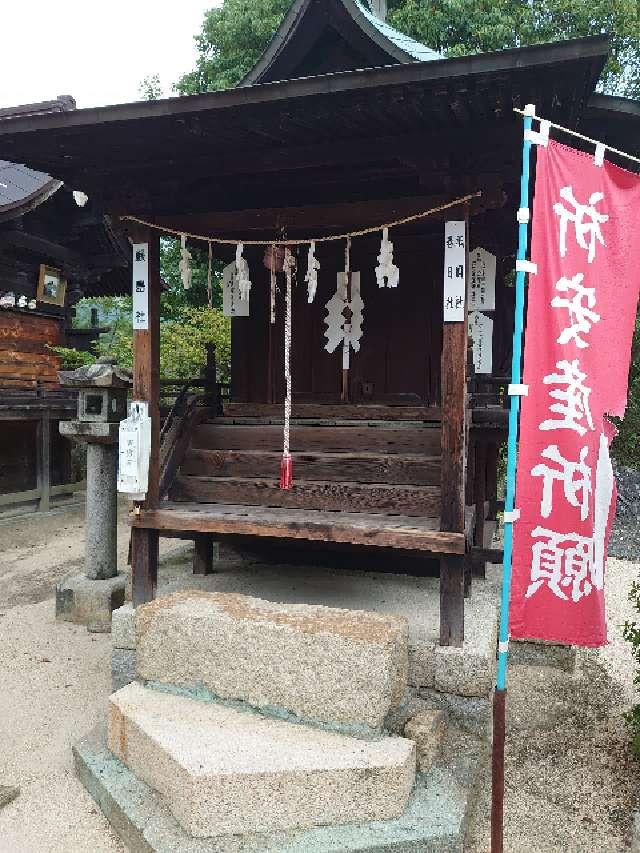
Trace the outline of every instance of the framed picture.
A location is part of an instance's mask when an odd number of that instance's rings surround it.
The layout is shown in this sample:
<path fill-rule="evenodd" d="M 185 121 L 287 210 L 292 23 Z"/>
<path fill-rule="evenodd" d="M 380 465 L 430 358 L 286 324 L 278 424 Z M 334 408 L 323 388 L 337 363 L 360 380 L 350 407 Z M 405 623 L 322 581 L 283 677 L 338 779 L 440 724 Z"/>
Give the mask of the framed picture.
<path fill-rule="evenodd" d="M 37 301 L 56 305 L 64 307 L 65 301 L 66 285 L 66 281 L 62 276 L 61 271 L 43 264 L 40 267 L 39 279 L 37 291 Z"/>

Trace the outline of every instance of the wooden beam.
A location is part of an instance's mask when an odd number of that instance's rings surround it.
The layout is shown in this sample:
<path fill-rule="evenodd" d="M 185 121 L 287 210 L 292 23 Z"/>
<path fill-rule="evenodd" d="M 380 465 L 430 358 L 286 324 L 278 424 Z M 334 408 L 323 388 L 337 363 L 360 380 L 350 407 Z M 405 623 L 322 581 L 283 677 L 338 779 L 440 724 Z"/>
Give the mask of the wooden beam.
<path fill-rule="evenodd" d="M 130 517 L 133 529 L 144 528 L 158 531 L 176 533 L 181 531 L 315 541 L 393 548 L 437 554 L 450 553 L 463 556 L 465 552 L 465 533 L 445 533 L 440 531 L 437 519 L 415 518 L 378 514 L 277 509 L 258 506 L 252 507 L 242 506 L 164 503 L 156 510 L 141 510 L 140 514 Z"/>
<path fill-rule="evenodd" d="M 374 226 L 383 221 L 391 221 L 428 210 L 451 201 L 451 195 L 421 195 L 361 201 L 274 208 L 260 207 L 181 216 L 149 217 L 149 221 L 153 221 L 158 225 L 202 235 L 214 234 L 221 236 L 252 234 L 257 238 L 274 233 L 274 223 L 279 228 L 286 227 L 289 235 L 294 238 L 303 229 L 312 233 L 330 233 L 336 229 Z M 483 212 L 492 200 L 483 196 L 473 200 L 471 210 L 473 214 Z M 436 218 L 463 216 L 463 208 L 450 208 Z"/>
<path fill-rule="evenodd" d="M 466 423 L 467 329 L 467 308 L 465 299 L 464 321 L 460 322 L 449 322 L 444 324 L 441 369 L 442 425 L 441 432 L 441 531 L 465 532 L 465 456 L 467 436 Z M 462 645 L 464 634 L 465 559 L 452 560 L 442 559 L 441 564 L 440 586 L 441 592 L 440 615 L 440 645 Z M 468 226 L 466 233 L 467 254 L 465 294 L 469 275 L 468 240 Z M 476 469 L 475 480 L 479 476 Z"/>
<path fill-rule="evenodd" d="M 158 506 L 160 493 L 160 412 L 159 403 L 160 381 L 159 346 L 160 322 L 160 249 L 158 233 L 146 231 L 136 236 L 136 241 L 149 243 L 149 329 L 134 331 L 134 366 L 133 399 L 148 402 L 152 426 L 148 489 L 144 508 L 152 508 Z M 137 606 L 153 599 L 157 584 L 159 541 L 157 530 L 134 530 L 131 539 L 131 559 L 133 578 L 133 603 Z"/>
<path fill-rule="evenodd" d="M 147 231 L 141 239 L 149 244 L 149 329 L 134 331 L 133 399 L 149 403 L 149 414 L 152 420 L 152 430 L 151 453 L 149 467 L 149 483 L 145 507 L 149 508 L 157 506 L 159 500 L 160 418 L 159 400 L 160 396 L 160 301 L 161 285 L 160 276 L 159 235 L 153 231 Z"/>
<path fill-rule="evenodd" d="M 150 601 L 155 597 L 157 586 L 159 547 L 159 535 L 157 530 L 133 528 L 131 532 L 131 561 L 133 576 L 132 580 L 133 602 L 135 608 Z"/>
<path fill-rule="evenodd" d="M 473 543 L 476 546 L 484 547 L 484 536 L 486 515 L 485 510 L 487 471 L 487 445 L 482 439 L 476 439 L 475 450 L 475 466 L 476 474 L 474 482 L 475 523 Z"/>
<path fill-rule="evenodd" d="M 37 436 L 38 447 L 37 450 L 37 488 L 40 492 L 39 501 L 39 510 L 45 512 L 50 509 L 51 467 L 50 453 L 51 445 L 50 413 L 48 410 L 44 410 L 38 425 Z"/>
<path fill-rule="evenodd" d="M 194 537 L 193 574 L 200 575 L 209 575 L 213 574 L 213 540 L 211 534 L 201 534 Z"/>
<path fill-rule="evenodd" d="M 447 556 L 440 558 L 440 645 L 462 647 L 464 640 L 464 609 L 465 587 L 465 556 Z"/>
<path fill-rule="evenodd" d="M 445 323 L 443 331 L 442 369 L 441 387 L 442 403 L 441 452 L 441 483 L 442 491 L 441 530 L 464 532 L 465 489 L 464 485 L 465 469 L 466 421 L 466 372 L 467 324 L 466 320 L 461 323 Z M 479 479 L 477 470 L 474 479 Z"/>

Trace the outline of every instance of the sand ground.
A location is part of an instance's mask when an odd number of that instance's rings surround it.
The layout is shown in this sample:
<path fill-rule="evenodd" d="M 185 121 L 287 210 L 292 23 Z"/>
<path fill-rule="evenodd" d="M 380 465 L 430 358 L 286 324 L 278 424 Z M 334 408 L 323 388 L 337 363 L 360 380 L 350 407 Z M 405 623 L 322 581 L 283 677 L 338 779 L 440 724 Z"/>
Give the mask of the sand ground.
<path fill-rule="evenodd" d="M 54 584 L 68 573 L 82 570 L 83 515 L 80 507 L 47 514 L 0 521 L 0 784 L 21 786 L 20 798 L 0 811 L 0 853 L 115 853 L 124 849 L 73 773 L 71 744 L 104 714 L 110 683 L 110 637 L 88 634 L 84 628 L 54 622 Z M 544 667 L 512 666 L 509 682 L 509 714 L 506 777 L 507 781 L 505 849 L 511 853 L 616 853 L 630 849 L 631 820 L 640 780 L 639 764 L 629 755 L 622 713 L 634 699 L 632 657 L 621 636 L 623 621 L 634 616 L 626 596 L 640 566 L 630 561 L 609 560 L 607 596 L 612 644 L 600 651 L 580 651 L 575 675 Z M 488 778 L 480 799 L 470 853 L 488 852 Z M 163 547 L 165 575 L 189 570 L 184 545 L 165 540 Z M 123 516 L 119 534 L 120 564 L 125 564 L 129 536 Z"/>

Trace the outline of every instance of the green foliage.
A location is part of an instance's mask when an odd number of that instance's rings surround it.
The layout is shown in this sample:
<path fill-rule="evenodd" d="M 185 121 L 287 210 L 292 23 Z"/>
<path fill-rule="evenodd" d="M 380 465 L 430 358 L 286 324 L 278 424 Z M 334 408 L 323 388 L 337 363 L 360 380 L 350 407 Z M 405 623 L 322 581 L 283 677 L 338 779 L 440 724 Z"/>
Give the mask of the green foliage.
<path fill-rule="evenodd" d="M 68 371 L 74 370 L 92 363 L 96 360 L 93 353 L 80 351 L 74 348 L 70 348 L 59 346 L 48 346 L 48 348 L 60 358 L 60 369 Z"/>
<path fill-rule="evenodd" d="M 176 239 L 163 239 L 161 241 L 161 273 L 165 288 L 162 297 L 162 317 L 168 319 L 179 317 L 183 307 L 205 307 L 207 302 L 208 250 L 201 248 L 196 244 L 187 244 L 192 256 L 191 266 L 192 272 L 192 286 L 189 291 L 185 291 L 182 284 L 179 270 L 180 254 L 180 241 Z M 213 307 L 222 308 L 222 263 L 213 261 L 212 274 Z"/>
<path fill-rule="evenodd" d="M 460 56 L 526 45 L 608 33 L 612 40 L 612 53 L 601 82 L 603 91 L 640 98 L 640 7 L 637 0 L 540 0 L 534 3 L 524 0 L 389 0 L 389 22 L 398 29 L 448 56 Z M 192 94 L 228 88 L 238 83 L 259 59 L 289 8 L 293 0 L 224 0 L 222 7 L 208 11 L 196 40 L 199 55 L 195 69 L 181 78 L 175 88 L 181 94 Z"/>
<path fill-rule="evenodd" d="M 558 41 L 607 33 L 611 38 L 611 55 L 601 80 L 602 91 L 633 97 L 640 97 L 640 12 L 637 0 L 593 0 L 587 3 L 582 0 L 538 0 L 534 3 L 517 0 L 439 0 L 397 0 L 391 3 L 390 23 L 402 31 L 448 56 L 461 56 L 539 43 Z"/>
<path fill-rule="evenodd" d="M 230 320 L 216 307 L 210 309 L 206 305 L 181 302 L 179 294 L 185 292 L 176 288 L 164 293 L 161 298 L 160 368 L 162 378 L 172 379 L 197 377 L 206 360 L 206 344 L 211 343 L 215 344 L 219 378 L 225 382 L 229 381 L 231 336 Z M 67 348 L 53 348 L 63 358 L 63 369 L 74 369 L 83 364 L 92 363 L 98 356 L 107 355 L 113 358 L 123 367 L 132 368 L 133 354 L 132 302 L 130 297 L 106 297 L 106 298 L 82 300 L 78 307 L 84 320 L 92 307 L 97 307 L 102 318 L 108 318 L 109 331 L 101 335 L 94 348 L 94 353 L 83 353 Z M 203 295 L 206 301 L 206 284 Z"/>
<path fill-rule="evenodd" d="M 640 757 L 640 704 L 636 704 L 625 716 L 631 732 L 631 749 L 637 757 Z M 623 635 L 625 640 L 631 644 L 632 648 L 632 653 L 637 663 L 640 664 L 640 629 L 635 621 L 625 623 Z M 629 597 L 629 601 L 633 604 L 636 611 L 640 612 L 640 582 L 634 582 Z M 634 684 L 640 688 L 640 669 L 635 672 Z"/>
<path fill-rule="evenodd" d="M 198 375 L 206 360 L 206 344 L 211 343 L 215 344 L 219 375 L 222 381 L 228 381 L 230 368 L 230 321 L 216 308 L 184 306 L 169 319 L 162 319 L 160 335 L 160 371 L 163 379 L 192 378 Z M 123 311 L 111 331 L 101 336 L 96 347 L 98 355 L 109 355 L 124 367 L 133 368 L 133 336 L 130 299 L 123 299 Z"/>
<path fill-rule="evenodd" d="M 206 12 L 201 31 L 195 38 L 199 55 L 195 70 L 181 77 L 175 89 L 181 94 L 188 95 L 232 87 L 242 79 L 260 57 L 276 31 L 291 4 L 291 0 L 225 0 L 221 8 L 212 9 Z"/>
<path fill-rule="evenodd" d="M 156 100 L 162 98 L 163 94 L 163 87 L 158 73 L 149 75 L 142 80 L 139 86 L 139 91 L 140 95 L 143 100 Z"/>

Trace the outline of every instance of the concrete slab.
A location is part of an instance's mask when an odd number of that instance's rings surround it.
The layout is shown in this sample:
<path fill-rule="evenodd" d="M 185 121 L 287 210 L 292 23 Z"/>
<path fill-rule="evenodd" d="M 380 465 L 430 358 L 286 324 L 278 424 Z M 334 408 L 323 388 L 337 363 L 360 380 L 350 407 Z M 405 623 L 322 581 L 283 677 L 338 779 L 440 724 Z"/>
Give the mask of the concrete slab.
<path fill-rule="evenodd" d="M 89 631 L 100 633 L 108 633 L 111 629 L 111 613 L 124 604 L 126 583 L 124 573 L 112 578 L 100 580 L 91 579 L 83 574 L 68 577 L 56 585 L 56 619 L 86 625 Z"/>
<path fill-rule="evenodd" d="M 138 678 L 191 689 L 201 687 L 223 699 L 239 699 L 257 708 L 280 708 L 304 719 L 356 727 L 380 728 L 390 709 L 401 702 L 407 683 L 407 620 L 391 615 L 302 604 L 279 604 L 232 593 L 211 593 L 192 591 L 157 599 L 136 609 L 136 646 Z"/>
<path fill-rule="evenodd" d="M 465 603 L 465 639 L 464 654 L 473 660 L 472 671 L 456 666 L 451 676 L 447 676 L 441 665 L 436 682 L 436 650 L 439 634 L 439 578 L 420 578 L 396 574 L 361 571 L 338 570 L 324 567 L 256 564 L 221 562 L 212 576 L 193 576 L 187 571 L 178 579 L 162 587 L 157 594 L 163 595 L 183 589 L 239 593 L 275 602 L 317 604 L 326 606 L 393 614 L 406 618 L 409 624 L 409 684 L 418 688 L 433 688 L 461 695 L 489 695 L 495 680 L 496 658 L 495 642 L 498 620 L 498 597 L 494 587 L 488 582 L 474 580 L 471 596 Z"/>
<path fill-rule="evenodd" d="M 415 780 L 416 752 L 414 741 L 397 737 L 380 737 L 374 740 L 364 740 L 280 720 L 217 703 L 201 701 L 132 684 L 110 697 L 107 746 L 139 778 L 161 794 L 173 815 L 191 836 L 199 838 L 246 832 L 268 832 L 366 820 L 389 820 L 403 814 Z"/>
<path fill-rule="evenodd" d="M 207 839 L 194 839 L 183 830 L 158 795 L 107 750 L 105 732 L 102 725 L 73 747 L 76 771 L 80 779 L 131 853 L 463 853 L 465 836 L 473 819 L 479 780 L 488 767 L 488 745 L 453 727 L 447 728 L 438 761 L 428 774 L 419 777 L 404 814 L 396 820 L 337 826 L 266 835 L 248 834 Z"/>

